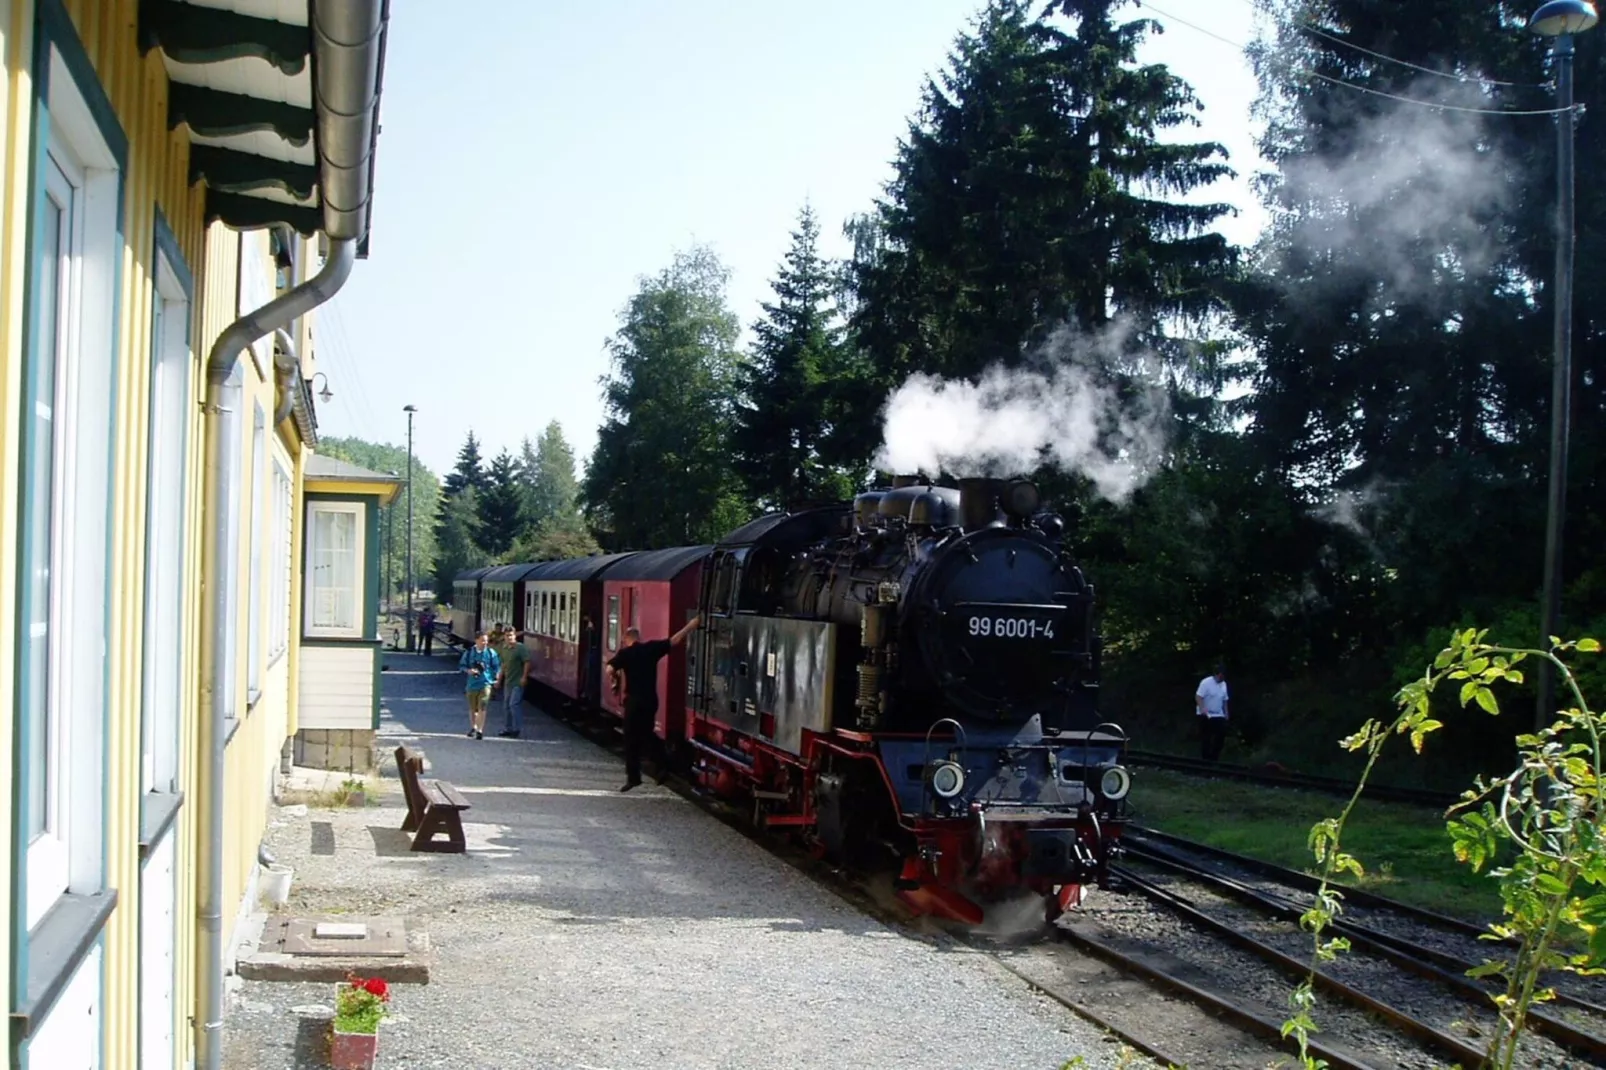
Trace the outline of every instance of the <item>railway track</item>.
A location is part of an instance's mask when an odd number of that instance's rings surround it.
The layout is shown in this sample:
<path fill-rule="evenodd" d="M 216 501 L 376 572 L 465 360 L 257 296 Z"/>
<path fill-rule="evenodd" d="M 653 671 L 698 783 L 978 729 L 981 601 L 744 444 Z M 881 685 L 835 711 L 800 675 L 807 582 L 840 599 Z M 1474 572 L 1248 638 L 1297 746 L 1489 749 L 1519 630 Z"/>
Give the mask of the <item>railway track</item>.
<path fill-rule="evenodd" d="M 992 957 L 1003 969 L 1163 1066 L 1209 1066 L 1223 1070 L 1258 1070 L 1294 1047 L 1280 1035 L 1286 1008 L 1266 998 L 1256 999 L 1187 963 L 1174 940 L 1148 946 L 1100 924 L 1096 918 L 1069 915 L 1047 931 L 1048 938 L 1023 947 L 952 934 L 909 919 L 886 892 L 752 826 L 747 815 L 672 778 L 665 785 L 715 818 L 762 844 L 776 857 L 821 883 L 865 913 L 906 934 Z M 1410 1070 L 1447 1065 L 1447 1059 L 1469 1068 L 1480 1064 L 1482 1046 L 1440 1025 L 1400 1010 L 1359 984 L 1325 979 L 1327 991 L 1353 1009 L 1347 1022 L 1324 1003 L 1323 1027 L 1335 1016 L 1333 1033 L 1315 1037 L 1309 1050 L 1335 1070 Z M 1299 932 L 1305 955 L 1242 936 L 1241 927 L 1211 916 L 1211 910 L 1127 865 L 1118 876 L 1135 895 L 1098 894 L 1090 902 L 1108 903 L 1139 898 L 1180 918 L 1197 933 L 1260 962 L 1283 999 L 1308 969 L 1308 940 Z M 1358 947 L 1370 936 L 1390 966 L 1453 988 L 1444 978 L 1466 965 L 1445 952 L 1427 948 L 1404 951 L 1401 940 L 1383 933 L 1347 934 Z M 1539 1067 L 1579 1066 L 1581 1057 L 1606 1067 L 1606 1045 L 1584 1027 L 1554 1015 L 1549 1043 L 1579 1054 L 1530 1064 Z M 1151 830 L 1135 828 L 1129 856 L 1135 864 L 1163 869 L 1168 861 L 1185 870 L 1186 862 L 1163 858 L 1164 848 L 1214 850 Z M 1267 915 L 1279 915 L 1295 932 L 1296 905 L 1286 901 L 1272 908 L 1273 897 L 1216 874 L 1221 895 L 1238 894 L 1245 905 L 1259 898 Z M 1431 922 L 1466 938 L 1483 932 L 1477 926 L 1363 894 L 1359 897 L 1399 909 L 1416 921 Z M 573 730 L 610 750 L 618 750 L 618 735 L 563 716 Z M 1308 876 L 1261 863 L 1261 872 L 1287 878 L 1294 889 L 1309 891 Z M 1465 978 L 1456 978 L 1462 1000 L 1488 999 Z M 1606 1010 L 1580 999 L 1572 1009 L 1591 1018 Z M 1383 1029 L 1408 1039 L 1401 1046 L 1378 1041 Z M 1223 851 L 1220 859 L 1255 863 Z"/>
<path fill-rule="evenodd" d="M 1446 941 L 1467 950 L 1477 926 L 1367 894 L 1369 917 L 1344 916 L 1333 925 L 1333 934 L 1349 940 L 1352 952 L 1323 967 L 1316 977 L 1318 987 L 1334 998 L 1365 1009 L 1440 1053 L 1470 1067 L 1481 1065 L 1481 1052 L 1496 1024 L 1492 999 L 1496 986 L 1467 977 L 1474 960 L 1446 948 Z M 1140 875 L 1130 865 L 1121 867 L 1121 877 L 1133 890 L 1187 918 L 1192 924 L 1283 968 L 1291 977 L 1308 975 L 1309 937 L 1298 928 L 1298 918 L 1310 904 L 1308 878 L 1270 884 L 1232 876 L 1204 863 L 1211 849 L 1184 841 L 1143 830 L 1128 842 L 1126 857 L 1148 872 Z M 1522 1065 L 1539 1067 L 1606 1066 L 1606 1008 L 1581 987 L 1559 987 L 1555 1000 L 1531 1010 Z M 1399 918 L 1419 929 L 1412 935 L 1402 934 Z M 1386 912 L 1396 923 L 1388 929 L 1378 923 Z M 1291 871 L 1264 867 L 1283 876 Z M 1182 852 L 1199 848 L 1192 859 Z"/>
<path fill-rule="evenodd" d="M 1128 749 L 1126 758 L 1130 764 L 1276 787 L 1292 788 L 1345 797 L 1353 793 L 1356 783 L 1339 778 L 1207 761 L 1200 759 L 1140 750 Z M 1363 798 L 1444 809 L 1460 801 L 1455 793 L 1372 784 L 1368 783 Z"/>

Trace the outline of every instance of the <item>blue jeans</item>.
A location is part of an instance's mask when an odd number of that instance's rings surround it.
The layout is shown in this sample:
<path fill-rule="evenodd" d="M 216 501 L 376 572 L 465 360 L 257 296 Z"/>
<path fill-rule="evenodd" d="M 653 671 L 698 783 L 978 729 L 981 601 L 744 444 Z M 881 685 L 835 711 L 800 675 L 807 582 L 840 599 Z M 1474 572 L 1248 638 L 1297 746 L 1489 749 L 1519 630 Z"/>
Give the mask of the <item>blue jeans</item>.
<path fill-rule="evenodd" d="M 506 731 L 522 732 L 523 714 L 522 710 L 524 691 L 522 686 L 509 683 L 504 686 L 504 697 L 506 705 Z"/>

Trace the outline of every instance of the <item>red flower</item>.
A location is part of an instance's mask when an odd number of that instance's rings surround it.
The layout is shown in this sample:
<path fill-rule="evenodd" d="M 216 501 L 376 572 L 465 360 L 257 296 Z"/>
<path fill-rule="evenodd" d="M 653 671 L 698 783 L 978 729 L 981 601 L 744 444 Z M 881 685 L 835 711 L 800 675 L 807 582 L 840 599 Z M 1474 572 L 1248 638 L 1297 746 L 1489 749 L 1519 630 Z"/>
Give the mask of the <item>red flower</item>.
<path fill-rule="evenodd" d="M 362 982 L 361 987 L 366 991 L 382 1000 L 388 1000 L 388 986 L 385 981 L 379 978 L 371 978 Z"/>

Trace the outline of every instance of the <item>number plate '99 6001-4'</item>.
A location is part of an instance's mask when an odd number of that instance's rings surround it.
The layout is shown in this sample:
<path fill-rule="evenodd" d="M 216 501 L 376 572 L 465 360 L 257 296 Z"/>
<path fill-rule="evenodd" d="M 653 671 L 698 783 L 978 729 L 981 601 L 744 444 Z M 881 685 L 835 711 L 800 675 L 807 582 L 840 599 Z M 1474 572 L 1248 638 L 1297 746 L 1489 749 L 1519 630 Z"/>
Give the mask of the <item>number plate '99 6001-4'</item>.
<path fill-rule="evenodd" d="M 1008 604 L 969 604 L 957 606 L 950 612 L 951 626 L 957 624 L 960 635 L 976 639 L 1008 641 L 1049 642 L 1068 637 L 1063 636 L 1065 608 L 1060 606 Z"/>

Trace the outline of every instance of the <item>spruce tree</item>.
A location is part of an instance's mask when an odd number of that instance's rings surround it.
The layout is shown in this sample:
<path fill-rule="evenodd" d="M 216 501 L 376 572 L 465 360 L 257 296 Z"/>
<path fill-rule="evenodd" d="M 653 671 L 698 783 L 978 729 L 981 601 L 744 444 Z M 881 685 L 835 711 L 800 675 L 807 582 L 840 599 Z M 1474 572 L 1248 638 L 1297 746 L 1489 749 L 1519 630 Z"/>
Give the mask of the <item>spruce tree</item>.
<path fill-rule="evenodd" d="M 443 496 L 436 528 L 435 589 L 440 600 L 451 600 L 454 576 L 465 570 L 481 567 L 489 563 L 489 557 L 476 542 L 475 531 L 478 521 L 478 491 L 471 485 L 467 485 L 457 495 Z"/>
<path fill-rule="evenodd" d="M 532 447 L 527 438 L 522 446 L 518 475 L 524 499 L 524 527 L 532 531 L 553 523 L 572 525 L 579 517 L 577 502 L 578 484 L 574 451 L 565 438 L 560 422 L 553 420 L 545 428 L 537 446 Z"/>
<path fill-rule="evenodd" d="M 1097 332 L 1118 315 L 1130 322 L 1134 337 L 1181 368 L 1211 348 L 1187 345 L 1169 335 L 1175 327 L 1209 319 L 1221 311 L 1236 259 L 1228 241 L 1209 229 L 1229 208 L 1180 200 L 1230 172 L 1220 145 L 1161 139 L 1191 121 L 1198 103 L 1190 88 L 1163 67 L 1137 65 L 1136 52 L 1152 21 L 1116 22 L 1111 13 L 1131 0 L 1058 0 L 1038 19 L 1024 0 L 993 0 L 951 54 L 949 70 L 926 86 L 921 110 L 896 156 L 895 173 L 869 234 L 861 223 L 854 275 L 857 303 L 852 323 L 855 341 L 875 359 L 879 376 L 858 398 L 858 419 L 879 430 L 876 410 L 887 391 L 913 371 L 972 379 L 992 364 L 1015 364 L 1063 324 Z"/>
<path fill-rule="evenodd" d="M 485 472 L 478 441 L 470 429 L 459 452 L 456 464 L 451 472 L 447 474 L 443 484 L 443 492 L 446 497 L 456 496 L 466 487 L 472 486 L 477 489 L 483 489 L 485 485 Z"/>
<path fill-rule="evenodd" d="M 478 546 L 491 558 L 501 558 L 520 534 L 523 509 L 523 503 L 513 457 L 505 449 L 495 458 L 485 476 L 484 485 L 477 498 L 477 522 L 474 530 Z"/>
<path fill-rule="evenodd" d="M 758 342 L 740 376 L 740 392 L 732 441 L 737 470 L 754 499 L 773 509 L 804 501 L 838 499 L 852 493 L 851 475 L 834 470 L 820 454 L 830 428 L 832 386 L 844 360 L 842 332 L 831 298 L 838 276 L 818 252 L 819 225 L 811 208 L 804 206 L 785 259 L 772 286 L 776 300 L 763 305 L 764 315 L 753 327 Z"/>

